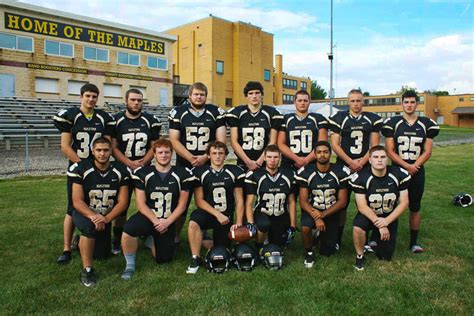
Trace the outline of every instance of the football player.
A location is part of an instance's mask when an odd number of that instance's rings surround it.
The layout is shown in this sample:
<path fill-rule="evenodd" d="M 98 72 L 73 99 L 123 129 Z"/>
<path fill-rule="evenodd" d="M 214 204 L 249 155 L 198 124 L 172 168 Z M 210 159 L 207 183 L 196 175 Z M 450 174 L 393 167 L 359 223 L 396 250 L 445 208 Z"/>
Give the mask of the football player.
<path fill-rule="evenodd" d="M 82 160 L 90 158 L 93 141 L 102 136 L 109 138 L 113 131 L 115 124 L 113 117 L 104 111 L 95 108 L 96 106 L 99 94 L 99 89 L 94 84 L 85 84 L 80 91 L 80 100 L 81 104 L 79 108 L 75 107 L 62 110 L 55 115 L 53 119 L 55 125 L 61 133 L 61 150 L 69 161 L 69 166 Z M 71 244 L 74 227 L 72 216 L 73 207 L 72 204 L 72 181 L 68 176 L 67 183 L 67 191 L 68 201 L 67 212 L 64 219 L 63 226 L 64 247 L 62 253 L 57 260 L 57 264 L 67 264 L 71 259 Z"/>
<path fill-rule="evenodd" d="M 301 90 L 295 93 L 295 113 L 285 114 L 277 140 L 278 146 L 283 156 L 281 166 L 294 168 L 295 171 L 315 160 L 315 157 L 313 152 L 315 144 L 319 141 L 327 141 L 328 137 L 328 121 L 320 114 L 308 112 L 310 104 L 310 95 L 306 90 Z"/>
<path fill-rule="evenodd" d="M 170 140 L 160 139 L 155 142 L 153 147 L 156 164 L 152 166 L 148 165 L 135 170 L 132 175 L 134 182 L 138 212 L 129 218 L 125 224 L 122 236 L 122 247 L 126 263 L 125 269 L 121 277 L 126 280 L 131 279 L 135 271 L 136 263 L 136 254 L 138 246 L 137 237 L 152 235 L 154 244 L 151 249 L 156 262 L 161 264 L 173 260 L 175 249 L 176 220 L 183 214 L 194 179 L 190 170 L 184 167 L 176 167 L 171 165 L 171 161 L 173 149 Z"/>
<path fill-rule="evenodd" d="M 332 115 L 329 119 L 331 134 L 331 142 L 333 149 L 337 156 L 337 163 L 342 164 L 350 168 L 352 172 L 358 172 L 366 165 L 369 159 L 368 152 L 371 147 L 379 144 L 380 140 L 380 131 L 383 121 L 377 114 L 363 111 L 364 100 L 362 91 L 353 88 L 348 94 L 348 101 L 349 111 L 340 111 Z M 338 246 L 341 246 L 342 236 L 347 214 L 347 207 L 350 201 L 350 188 L 349 188 L 347 205 L 345 209 L 340 212 L 340 223 L 338 241 Z"/>
<path fill-rule="evenodd" d="M 226 143 L 226 131 L 225 112 L 220 108 L 211 104 L 206 104 L 208 89 L 202 82 L 196 82 L 189 87 L 189 103 L 175 108 L 170 112 L 169 119 L 169 138 L 176 153 L 176 166 L 182 166 L 190 168 L 208 164 L 208 158 L 205 152 L 208 144 L 216 140 Z M 177 223 L 177 235 L 175 241 L 179 244 L 179 237 L 186 218 L 187 209 Z M 186 209 L 189 205 L 192 197 L 192 192 L 191 192 Z"/>
<path fill-rule="evenodd" d="M 301 233 L 303 242 L 306 252 L 304 266 L 308 268 L 312 267 L 314 263 L 313 246 L 313 229 L 319 230 L 319 253 L 324 256 L 330 256 L 335 252 L 338 235 L 339 219 L 339 212 L 344 209 L 347 201 L 347 184 L 351 173 L 349 168 L 338 164 L 334 165 L 330 163 L 331 153 L 331 149 L 330 144 L 326 141 L 320 141 L 315 144 L 314 152 L 316 159 L 316 163 L 308 165 L 304 168 L 300 169 L 295 177 L 300 187 L 299 191 L 300 203 L 302 211 L 301 218 Z"/>
<path fill-rule="evenodd" d="M 280 246 L 284 246 L 290 242 L 294 237 L 296 226 L 296 206 L 294 192 L 294 173 L 292 169 L 283 168 L 279 168 L 281 154 L 276 144 L 265 147 L 263 154 L 265 166 L 261 167 L 254 171 L 249 171 L 246 176 L 245 182 L 247 195 L 245 202 L 246 217 L 249 229 L 253 232 L 257 231 L 257 236 L 256 245 L 259 252 L 262 247 L 264 242 L 267 238 L 269 242 Z"/>
<path fill-rule="evenodd" d="M 366 233 L 369 228 L 373 230 L 373 239 L 378 243 L 375 252 L 378 258 L 382 260 L 391 260 L 392 256 L 394 252 L 397 235 L 398 219 L 408 205 L 408 192 L 407 187 L 411 177 L 407 171 L 397 166 L 387 166 L 388 156 L 386 150 L 383 146 L 378 145 L 372 147 L 369 151 L 369 158 L 370 168 L 366 168 L 356 173 L 351 177 L 350 184 L 355 192 L 355 196 L 358 212 L 355 217 L 353 223 L 353 239 L 356 252 L 356 260 L 354 266 L 357 270 L 364 270 L 364 245 L 366 241 Z"/>
<path fill-rule="evenodd" d="M 388 155 L 394 165 L 400 166 L 405 169 L 411 174 L 412 178 L 410 185 L 408 188 L 409 196 L 409 203 L 410 215 L 409 219 L 410 233 L 410 241 L 409 248 L 414 253 L 419 253 L 423 252 L 423 248 L 417 243 L 417 239 L 420 226 L 421 216 L 420 218 L 421 201 L 424 191 L 425 177 L 424 164 L 430 159 L 432 152 L 433 140 L 439 133 L 439 126 L 431 119 L 427 117 L 419 117 L 416 112 L 419 100 L 415 91 L 406 91 L 402 96 L 402 103 L 403 115 L 391 117 L 385 121 L 382 129 L 382 133 L 386 138 L 386 144 Z"/>
<path fill-rule="evenodd" d="M 225 164 L 225 159 L 228 153 L 227 144 L 217 141 L 209 144 L 206 152 L 211 162 L 210 166 L 204 166 L 196 167 L 192 170 L 197 180 L 197 185 L 194 190 L 196 205 L 199 208 L 191 213 L 188 229 L 188 236 L 192 257 L 191 263 L 186 271 L 189 274 L 195 274 L 198 270 L 203 261 L 200 256 L 202 239 L 202 230 L 213 229 L 213 245 L 229 247 L 231 242 L 228 236 L 229 230 L 242 225 L 244 213 L 243 188 L 245 176 L 243 169 L 234 165 Z M 236 224 L 232 226 L 234 211 L 236 215 Z"/>
<path fill-rule="evenodd" d="M 81 281 L 84 286 L 88 287 L 95 286 L 97 279 L 95 272 L 92 267 L 93 259 L 104 259 L 110 255 L 111 246 L 110 235 L 111 221 L 127 208 L 128 202 L 128 185 L 130 178 L 126 167 L 117 161 L 111 162 L 112 146 L 109 139 L 101 137 L 94 140 L 92 147 L 93 160 L 87 159 L 74 164 L 69 168 L 68 175 L 72 182 L 72 198 L 74 210 L 72 215 L 74 223 L 81 233 L 79 241 L 79 246 L 83 269 L 81 273 Z"/>
<path fill-rule="evenodd" d="M 245 170 L 249 170 L 254 171 L 263 165 L 264 157 L 263 152 L 267 145 L 272 144 L 276 144 L 277 137 L 277 133 L 280 128 L 283 117 L 275 107 L 262 105 L 263 87 L 260 82 L 249 81 L 244 88 L 244 94 L 247 99 L 247 105 L 241 105 L 234 108 L 229 111 L 226 116 L 230 129 L 230 139 L 231 145 L 238 159 L 236 163 Z"/>
<path fill-rule="evenodd" d="M 125 165 L 132 171 L 149 164 L 152 160 L 154 155 L 152 147 L 155 141 L 160 138 L 161 123 L 156 117 L 146 112 L 142 111 L 143 99 L 143 93 L 137 89 L 130 89 L 125 93 L 126 110 L 120 112 L 115 115 L 116 127 L 112 136 L 113 154 L 116 159 Z M 117 255 L 120 251 L 120 242 L 124 224 L 127 218 L 128 206 L 124 213 L 119 216 L 113 223 L 113 232 L 114 236 L 112 252 Z M 133 190 L 132 185 L 129 189 L 129 203 Z"/>

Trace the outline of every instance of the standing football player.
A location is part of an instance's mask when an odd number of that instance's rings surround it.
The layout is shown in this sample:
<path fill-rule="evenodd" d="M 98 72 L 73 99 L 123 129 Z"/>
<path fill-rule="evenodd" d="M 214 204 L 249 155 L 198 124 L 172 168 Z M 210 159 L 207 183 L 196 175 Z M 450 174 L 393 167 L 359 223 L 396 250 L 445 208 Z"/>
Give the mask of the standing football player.
<path fill-rule="evenodd" d="M 237 165 L 241 166 L 244 170 L 249 170 L 254 171 L 263 165 L 264 157 L 263 152 L 267 145 L 276 144 L 277 137 L 277 133 L 280 128 L 283 117 L 275 107 L 262 105 L 263 87 L 260 82 L 249 81 L 244 88 L 244 94 L 247 99 L 247 105 L 241 105 L 234 108 L 229 111 L 226 116 L 230 129 L 230 139 L 231 145 L 237 157 Z"/>
<path fill-rule="evenodd" d="M 160 139 L 155 142 L 153 149 L 156 162 L 155 166 L 148 165 L 135 170 L 132 175 L 134 182 L 138 212 L 129 218 L 125 224 L 122 236 L 122 250 L 127 264 L 121 277 L 126 280 L 132 279 L 136 266 L 136 254 L 138 247 L 137 237 L 152 235 L 154 244 L 151 249 L 156 262 L 163 263 L 172 261 L 175 251 L 176 222 L 185 210 L 190 190 L 194 180 L 192 173 L 186 167 L 176 167 L 171 165 L 171 161 L 173 150 L 171 142 L 165 139 Z"/>
<path fill-rule="evenodd" d="M 363 111 L 364 100 L 363 93 L 357 89 L 353 89 L 348 94 L 348 99 L 349 111 L 340 111 L 332 115 L 329 119 L 331 133 L 331 142 L 333 149 L 337 156 L 337 163 L 342 164 L 350 168 L 352 172 L 358 172 L 366 165 L 369 159 L 368 151 L 371 147 L 379 144 L 380 140 L 380 131 L 383 121 L 377 114 Z M 350 201 L 350 191 L 349 189 L 346 208 L 340 212 L 340 221 L 338 241 L 338 246 L 341 246 L 342 236 L 347 214 L 347 207 Z"/>
<path fill-rule="evenodd" d="M 197 185 L 194 190 L 196 205 L 199 208 L 192 212 L 188 228 L 188 235 L 192 258 L 191 263 L 186 271 L 189 274 L 195 274 L 198 270 L 203 261 L 200 256 L 202 239 L 202 230 L 213 229 L 213 245 L 229 247 L 231 242 L 228 237 L 229 229 L 242 226 L 244 213 L 243 187 L 245 176 L 243 169 L 235 165 L 225 164 L 225 159 L 228 153 L 227 144 L 217 141 L 209 144 L 206 152 L 211 162 L 210 166 L 204 166 L 196 167 L 192 170 L 197 180 Z M 234 211 L 236 215 L 236 224 L 232 226 Z"/>
<path fill-rule="evenodd" d="M 410 216 L 409 220 L 410 232 L 410 240 L 409 249 L 414 253 L 422 253 L 424 250 L 417 242 L 421 219 L 420 215 L 421 201 L 423 195 L 425 182 L 425 175 L 424 164 L 430 159 L 432 152 L 433 140 L 439 133 L 439 126 L 431 119 L 427 117 L 419 117 L 416 112 L 418 105 L 418 96 L 415 91 L 406 91 L 402 96 L 402 103 L 403 115 L 392 117 L 386 120 L 382 129 L 382 133 L 386 138 L 386 146 L 389 157 L 394 165 L 400 166 L 408 171 L 412 177 L 411 183 L 408 188 Z"/>
<path fill-rule="evenodd" d="M 102 136 L 109 138 L 113 131 L 115 124 L 113 117 L 104 111 L 95 108 L 96 106 L 99 94 L 99 89 L 94 84 L 85 84 L 80 91 L 80 100 L 81 104 L 79 108 L 74 107 L 60 111 L 53 119 L 56 127 L 61 133 L 61 150 L 69 161 L 69 166 L 82 160 L 90 158 L 93 141 Z M 64 241 L 63 252 L 57 260 L 57 264 L 67 264 L 71 259 L 71 244 L 74 227 L 72 216 L 73 209 L 72 198 L 72 181 L 68 176 L 67 183 L 67 191 L 68 201 L 67 212 L 64 219 L 63 226 Z"/>
<path fill-rule="evenodd" d="M 270 243 L 283 246 L 291 242 L 294 237 L 296 226 L 296 207 L 294 191 L 294 173 L 292 169 L 280 168 L 279 166 L 281 154 L 276 144 L 265 147 L 263 154 L 265 166 L 261 167 L 254 171 L 249 171 L 246 176 L 245 183 L 247 195 L 245 202 L 245 209 L 248 226 L 252 233 L 257 232 L 256 246 L 259 252 L 262 247 L 264 242 L 267 238 Z"/>
<path fill-rule="evenodd" d="M 126 110 L 120 112 L 115 115 L 116 127 L 112 136 L 113 154 L 116 159 L 125 165 L 132 171 L 144 166 L 149 165 L 152 160 L 154 155 L 152 147 L 155 141 L 160 138 L 161 122 L 154 116 L 142 111 L 143 101 L 143 93 L 137 89 L 130 89 L 125 93 Z M 117 217 L 113 224 L 113 232 L 114 236 L 112 252 L 117 255 L 120 251 L 120 244 L 123 227 L 127 218 L 128 206 L 124 213 Z M 133 191 L 132 183 L 130 183 L 129 194 L 130 195 L 129 202 Z"/>
<path fill-rule="evenodd" d="M 309 269 L 314 265 L 313 244 L 313 235 L 312 231 L 316 228 L 319 232 L 319 253 L 324 256 L 331 256 L 336 250 L 336 245 L 338 236 L 339 218 L 338 212 L 344 209 L 347 202 L 347 184 L 351 173 L 349 168 L 340 164 L 334 165 L 330 164 L 331 152 L 330 144 L 326 141 L 320 141 L 315 144 L 314 152 L 316 159 L 316 163 L 308 165 L 299 170 L 295 178 L 300 187 L 299 191 L 300 203 L 302 211 L 301 216 L 301 233 L 304 247 L 306 251 L 304 266 Z"/>
<path fill-rule="evenodd" d="M 277 140 L 278 146 L 283 156 L 281 166 L 293 168 L 295 171 L 307 165 L 316 159 L 313 152 L 315 144 L 319 141 L 327 141 L 328 137 L 328 121 L 321 114 L 313 113 L 309 113 L 310 99 L 310 95 L 306 90 L 301 90 L 295 93 L 295 113 L 285 114 Z"/>
<path fill-rule="evenodd" d="M 202 82 L 196 82 L 189 87 L 189 103 L 175 108 L 170 112 L 169 119 L 169 138 L 176 153 L 176 166 L 181 166 L 191 168 L 208 164 L 208 158 L 205 152 L 208 144 L 209 143 L 217 140 L 226 143 L 226 133 L 225 112 L 220 108 L 211 104 L 206 104 L 208 89 Z M 177 223 L 177 235 L 175 241 L 179 244 L 179 237 L 186 218 L 187 209 Z M 192 196 L 192 191 L 186 206 L 188 207 Z"/>
<path fill-rule="evenodd" d="M 355 196 L 358 212 L 355 217 L 353 223 L 353 239 L 356 252 L 356 260 L 354 266 L 357 270 L 364 270 L 364 245 L 366 241 L 366 233 L 369 229 L 373 230 L 373 240 L 378 243 L 374 252 L 380 260 L 391 260 L 395 247 L 397 235 L 398 219 L 408 206 L 408 192 L 407 187 L 411 177 L 406 170 L 396 166 L 387 166 L 388 159 L 387 150 L 382 146 L 378 145 L 372 147 L 369 151 L 369 156 L 370 168 L 365 168 L 351 177 L 350 184 L 355 192 Z"/>
<path fill-rule="evenodd" d="M 128 186 L 130 178 L 126 167 L 117 161 L 111 162 L 112 146 L 109 139 L 101 137 L 93 141 L 92 150 L 93 160 L 87 159 L 74 164 L 69 168 L 68 175 L 72 182 L 73 221 L 81 233 L 79 241 L 79 246 L 83 269 L 81 273 L 81 283 L 87 287 L 96 285 L 97 277 L 92 267 L 93 259 L 103 259 L 109 257 L 111 244 L 110 237 L 111 221 L 126 209 L 128 202 Z"/>

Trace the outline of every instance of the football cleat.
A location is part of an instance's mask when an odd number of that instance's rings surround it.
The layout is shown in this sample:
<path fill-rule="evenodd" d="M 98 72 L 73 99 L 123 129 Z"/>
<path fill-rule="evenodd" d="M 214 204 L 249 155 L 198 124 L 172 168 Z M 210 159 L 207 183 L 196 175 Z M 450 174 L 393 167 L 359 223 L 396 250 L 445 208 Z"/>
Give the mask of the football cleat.
<path fill-rule="evenodd" d="M 125 280 L 130 280 L 132 277 L 135 271 L 134 269 L 125 269 L 121 276 L 122 279 Z"/>
<path fill-rule="evenodd" d="M 312 268 L 315 262 L 313 252 L 306 252 L 304 263 L 305 268 Z"/>
<path fill-rule="evenodd" d="M 93 268 L 90 268 L 90 270 L 84 269 L 81 272 L 81 282 L 84 286 L 88 287 L 92 287 L 96 285 L 97 279 Z"/>
<path fill-rule="evenodd" d="M 187 268 L 186 273 L 189 274 L 195 274 L 199 269 L 203 262 L 201 258 L 197 256 L 193 256 L 191 262 L 191 263 Z"/>
<path fill-rule="evenodd" d="M 63 265 L 64 265 L 70 262 L 71 258 L 71 252 L 69 251 L 64 251 L 63 254 L 58 257 L 57 262 L 58 264 Z"/>
<path fill-rule="evenodd" d="M 412 253 L 416 254 L 419 253 L 423 253 L 424 251 L 424 250 L 421 246 L 417 245 L 412 245 L 410 249 Z"/>
<path fill-rule="evenodd" d="M 467 193 L 463 192 L 458 194 L 453 198 L 453 204 L 456 206 L 467 207 L 473 204 L 473 199 L 471 195 Z"/>
<path fill-rule="evenodd" d="M 364 269 L 364 265 L 365 257 L 362 255 L 357 255 L 356 258 L 355 265 L 354 263 L 354 268 L 358 271 L 363 271 Z"/>

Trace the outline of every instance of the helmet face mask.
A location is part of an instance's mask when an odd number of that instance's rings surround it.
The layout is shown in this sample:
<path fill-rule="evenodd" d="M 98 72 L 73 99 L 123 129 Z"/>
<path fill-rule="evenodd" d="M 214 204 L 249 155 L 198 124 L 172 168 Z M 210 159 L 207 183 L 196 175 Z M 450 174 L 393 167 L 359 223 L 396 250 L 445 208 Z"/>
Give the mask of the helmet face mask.
<path fill-rule="evenodd" d="M 228 270 L 232 259 L 232 256 L 230 252 L 226 247 L 222 246 L 216 246 L 211 249 L 207 253 L 205 262 L 208 270 L 210 272 L 218 273 L 222 273 Z"/>
<path fill-rule="evenodd" d="M 461 192 L 463 193 L 460 193 L 453 198 L 453 204 L 456 206 L 460 206 L 464 208 L 469 206 L 473 204 L 473 199 L 471 195 L 467 193 Z"/>
<path fill-rule="evenodd" d="M 260 256 L 263 263 L 267 269 L 274 270 L 278 270 L 282 268 L 283 264 L 283 252 L 280 246 L 273 244 L 267 244 L 261 249 Z"/>
<path fill-rule="evenodd" d="M 237 269 L 241 271 L 251 271 L 255 267 L 256 261 L 256 253 L 255 249 L 248 245 L 244 243 L 239 243 L 234 247 L 233 251 L 234 263 Z"/>

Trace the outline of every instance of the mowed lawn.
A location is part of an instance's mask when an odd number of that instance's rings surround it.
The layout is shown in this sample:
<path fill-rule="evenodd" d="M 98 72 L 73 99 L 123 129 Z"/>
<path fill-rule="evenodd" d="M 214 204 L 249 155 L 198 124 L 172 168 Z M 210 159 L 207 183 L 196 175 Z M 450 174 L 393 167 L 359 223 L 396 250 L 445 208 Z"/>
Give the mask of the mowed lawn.
<path fill-rule="evenodd" d="M 402 216 L 396 253 L 392 262 L 379 262 L 373 255 L 368 257 L 365 271 L 359 272 L 353 268 L 354 256 L 351 235 L 351 221 L 354 215 L 354 206 L 350 208 L 342 250 L 330 258 L 318 258 L 314 268 L 308 270 L 303 267 L 303 250 L 299 234 L 286 253 L 284 269 L 271 272 L 260 266 L 248 274 L 234 269 L 221 275 L 211 274 L 202 269 L 195 275 L 185 275 L 190 256 L 185 231 L 182 236 L 183 241 L 175 262 L 157 266 L 145 249 L 139 249 L 138 271 L 130 282 L 119 279 L 125 263 L 122 256 L 94 264 L 100 277 L 96 288 L 86 288 L 78 282 L 81 265 L 78 253 L 74 253 L 72 263 L 63 267 L 54 262 L 62 249 L 62 223 L 66 202 L 65 177 L 24 178 L 0 181 L 0 314 L 52 313 L 61 314 L 97 314 L 101 313 L 148 314 L 382 314 L 405 314 L 416 315 L 433 314 L 472 315 L 474 311 L 473 251 L 474 206 L 465 209 L 454 207 L 451 203 L 453 195 L 463 191 L 474 193 L 474 144 L 435 148 L 432 159 L 427 165 L 427 182 L 422 211 L 423 217 L 420 241 L 427 251 L 421 255 L 413 255 L 408 250 L 407 212 Z M 131 207 L 130 215 L 136 210 Z"/>

